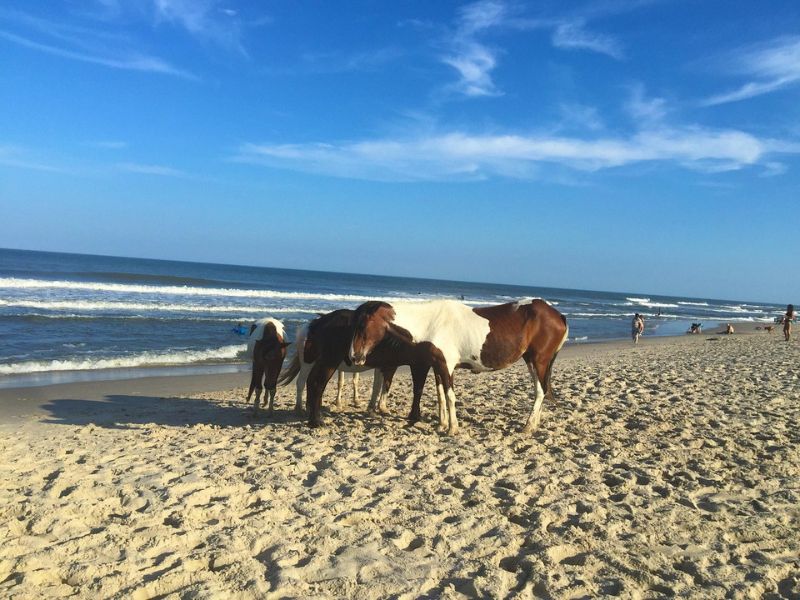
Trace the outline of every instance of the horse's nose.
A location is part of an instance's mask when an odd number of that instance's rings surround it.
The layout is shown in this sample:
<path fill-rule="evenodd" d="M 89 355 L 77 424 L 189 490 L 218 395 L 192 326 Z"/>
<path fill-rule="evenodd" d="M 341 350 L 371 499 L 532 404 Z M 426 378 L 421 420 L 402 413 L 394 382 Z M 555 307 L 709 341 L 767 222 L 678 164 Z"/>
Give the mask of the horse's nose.
<path fill-rule="evenodd" d="M 364 365 L 366 361 L 366 356 L 362 353 L 358 353 L 353 355 L 352 360 L 354 364 L 360 366 Z"/>

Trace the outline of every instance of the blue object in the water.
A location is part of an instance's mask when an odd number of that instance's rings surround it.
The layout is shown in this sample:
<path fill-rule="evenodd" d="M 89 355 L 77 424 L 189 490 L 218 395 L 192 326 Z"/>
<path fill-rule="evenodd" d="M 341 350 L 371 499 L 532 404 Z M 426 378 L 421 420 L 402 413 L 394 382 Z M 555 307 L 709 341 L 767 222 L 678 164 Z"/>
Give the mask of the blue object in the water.
<path fill-rule="evenodd" d="M 249 333 L 249 328 L 244 325 L 239 325 L 230 330 L 234 333 L 238 335 L 248 335 Z"/>

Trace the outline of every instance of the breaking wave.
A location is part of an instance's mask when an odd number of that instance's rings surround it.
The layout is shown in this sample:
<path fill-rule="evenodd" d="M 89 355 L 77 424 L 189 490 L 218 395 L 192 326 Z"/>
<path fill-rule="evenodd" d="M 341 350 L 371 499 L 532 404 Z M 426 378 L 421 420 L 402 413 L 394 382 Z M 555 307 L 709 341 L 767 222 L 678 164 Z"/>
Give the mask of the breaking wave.
<path fill-rule="evenodd" d="M 239 358 L 246 349 L 246 345 L 230 345 L 214 349 L 165 352 L 144 352 L 128 356 L 108 358 L 91 358 L 66 360 L 30 361 L 6 364 L 0 364 L 0 375 L 6 375 L 28 373 L 58 371 L 89 370 L 151 366 L 184 365 L 197 363 L 226 362 Z"/>
<path fill-rule="evenodd" d="M 0 307 L 24 308 L 46 310 L 99 311 L 149 311 L 176 312 L 258 314 L 262 315 L 266 313 L 303 313 L 316 314 L 316 310 L 311 308 L 261 307 L 255 306 L 215 305 L 171 304 L 77 300 L 52 301 L 34 300 L 0 300 Z"/>
<path fill-rule="evenodd" d="M 0 288 L 13 289 L 51 289 L 86 290 L 104 292 L 146 294 L 243 298 L 260 298 L 294 300 L 315 300 L 353 303 L 379 299 L 390 302 L 395 301 L 419 301 L 427 298 L 400 297 L 394 298 L 380 298 L 373 296 L 349 294 L 295 292 L 271 290 L 177 286 L 138 285 L 113 283 L 68 281 L 10 278 L 0 278 Z"/>

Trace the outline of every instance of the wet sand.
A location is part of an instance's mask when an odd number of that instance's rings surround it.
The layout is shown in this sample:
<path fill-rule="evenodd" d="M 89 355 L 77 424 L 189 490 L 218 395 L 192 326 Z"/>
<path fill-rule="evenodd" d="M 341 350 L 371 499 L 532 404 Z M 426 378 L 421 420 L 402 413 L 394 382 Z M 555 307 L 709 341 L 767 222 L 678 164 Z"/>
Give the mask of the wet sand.
<path fill-rule="evenodd" d="M 0 594 L 6 597 L 260 597 L 293 598 L 630 597 L 788 598 L 800 596 L 800 342 L 785 343 L 780 332 L 727 336 L 708 332 L 695 336 L 568 346 L 559 357 L 554 374 L 555 402 L 545 401 L 541 428 L 531 437 L 517 433 L 530 411 L 531 385 L 521 364 L 491 375 L 456 374 L 462 432 L 453 439 L 435 432 L 436 407 L 430 381 L 423 399 L 424 422 L 410 428 L 403 419 L 410 405 L 410 377 L 398 375 L 387 416 L 368 415 L 352 406 L 325 414 L 325 428 L 311 431 L 292 413 L 294 386 L 279 391 L 277 415 L 252 419 L 243 402 L 247 375 L 153 378 L 0 391 L 0 477 Z M 332 405 L 334 389 L 329 385 L 324 404 Z"/>

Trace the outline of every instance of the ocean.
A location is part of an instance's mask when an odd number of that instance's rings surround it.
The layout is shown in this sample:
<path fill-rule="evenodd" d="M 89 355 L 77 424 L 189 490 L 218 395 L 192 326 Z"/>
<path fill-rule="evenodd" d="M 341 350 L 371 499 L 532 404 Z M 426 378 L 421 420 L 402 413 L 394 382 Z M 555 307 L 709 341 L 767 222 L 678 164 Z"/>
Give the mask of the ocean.
<path fill-rule="evenodd" d="M 535 297 L 547 299 L 568 318 L 571 344 L 627 337 L 634 311 L 646 315 L 646 336 L 683 334 L 694 321 L 709 327 L 725 322 L 757 321 L 770 322 L 786 307 L 768 304 L 619 292 L 606 292 L 255 267 L 0 249 L 0 387 L 146 374 L 158 366 L 160 372 L 219 372 L 243 369 L 244 337 L 234 331 L 260 317 L 272 316 L 282 320 L 292 341 L 297 327 L 319 314 L 339 308 L 352 308 L 371 298 L 390 301 L 453 298 L 477 306 Z"/>

